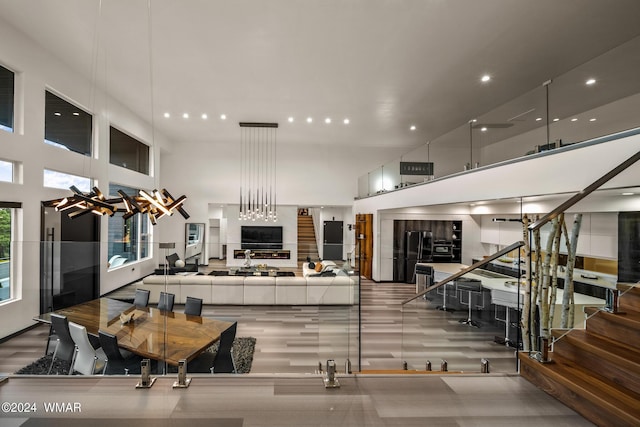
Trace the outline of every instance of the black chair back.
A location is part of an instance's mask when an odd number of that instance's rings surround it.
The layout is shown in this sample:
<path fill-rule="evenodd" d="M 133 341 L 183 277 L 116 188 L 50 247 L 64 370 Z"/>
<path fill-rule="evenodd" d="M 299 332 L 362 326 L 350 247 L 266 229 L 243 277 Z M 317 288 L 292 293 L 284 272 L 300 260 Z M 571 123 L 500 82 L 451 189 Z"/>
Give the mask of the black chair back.
<path fill-rule="evenodd" d="M 127 358 L 123 357 L 118 345 L 116 336 L 100 330 L 99 333 L 99 338 L 101 346 L 107 358 L 107 361 L 105 371 L 105 375 L 124 375 L 125 373 L 134 374 L 139 374 L 141 371 L 140 363 L 142 360 L 142 356 L 133 355 Z"/>
<path fill-rule="evenodd" d="M 190 315 L 201 316 L 203 300 L 198 298 L 187 296 L 184 309 L 184 314 Z"/>
<path fill-rule="evenodd" d="M 149 300 L 150 292 L 149 290 L 141 289 L 136 289 L 135 293 L 134 304 L 137 308 L 147 307 L 148 305 Z"/>
<path fill-rule="evenodd" d="M 157 306 L 158 310 L 169 311 L 173 311 L 174 303 L 175 299 L 175 295 L 171 293 L 168 293 L 161 291 L 160 294 L 159 302 Z"/>
<path fill-rule="evenodd" d="M 67 317 L 53 313 L 51 315 L 52 327 L 59 340 L 54 352 L 55 358 L 69 362 L 71 362 L 75 351 L 75 344 L 71 336 Z"/>
<path fill-rule="evenodd" d="M 236 336 L 237 322 L 234 322 L 230 327 L 221 333 L 219 348 L 213 360 L 213 373 L 235 373 L 235 363 L 232 354 L 232 348 L 235 337 Z"/>

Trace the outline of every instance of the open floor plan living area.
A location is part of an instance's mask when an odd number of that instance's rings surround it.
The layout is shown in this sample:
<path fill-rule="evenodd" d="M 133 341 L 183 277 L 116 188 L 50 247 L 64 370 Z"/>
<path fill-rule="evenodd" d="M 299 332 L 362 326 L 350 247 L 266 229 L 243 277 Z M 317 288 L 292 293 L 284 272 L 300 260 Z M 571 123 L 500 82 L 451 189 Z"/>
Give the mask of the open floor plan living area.
<path fill-rule="evenodd" d="M 482 426 L 486 424 L 636 426 L 640 424 L 640 87 L 640 3 L 636 0 L 456 0 L 242 1 L 97 0 L 0 0 L 0 319 L 0 426 L 111 424 L 251 426 L 390 425 Z"/>

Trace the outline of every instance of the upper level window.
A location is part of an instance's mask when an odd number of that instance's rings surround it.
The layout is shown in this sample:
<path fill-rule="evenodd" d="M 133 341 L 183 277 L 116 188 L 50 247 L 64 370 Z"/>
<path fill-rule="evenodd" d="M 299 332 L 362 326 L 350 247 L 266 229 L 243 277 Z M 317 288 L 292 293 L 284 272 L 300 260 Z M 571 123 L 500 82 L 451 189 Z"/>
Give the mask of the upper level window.
<path fill-rule="evenodd" d="M 83 192 L 89 192 L 91 188 L 91 179 L 89 178 L 64 173 L 45 169 L 44 174 L 43 185 L 46 187 L 64 189 L 68 189 L 73 185 Z"/>
<path fill-rule="evenodd" d="M 56 146 L 88 156 L 91 156 L 92 128 L 92 116 L 78 107 L 47 91 L 45 102 L 45 143 Z"/>
<path fill-rule="evenodd" d="M 14 127 L 13 123 L 14 121 L 14 110 L 15 74 L 11 71 L 1 66 L 0 67 L 0 129 L 12 132 Z"/>
<path fill-rule="evenodd" d="M 13 163 L 8 161 L 0 160 L 0 181 L 8 182 L 12 182 L 14 181 L 13 176 L 14 176 L 13 167 Z"/>
<path fill-rule="evenodd" d="M 110 163 L 119 166 L 148 175 L 149 173 L 149 147 L 145 144 L 113 127 L 110 127 Z"/>

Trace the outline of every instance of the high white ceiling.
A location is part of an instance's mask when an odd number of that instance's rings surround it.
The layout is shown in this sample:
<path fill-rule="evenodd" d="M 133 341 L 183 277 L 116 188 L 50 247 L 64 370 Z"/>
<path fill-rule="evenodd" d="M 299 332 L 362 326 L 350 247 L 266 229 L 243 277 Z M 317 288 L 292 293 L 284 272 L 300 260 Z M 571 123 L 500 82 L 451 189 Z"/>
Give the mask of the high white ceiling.
<path fill-rule="evenodd" d="M 268 0 L 0 0 L 0 19 L 26 33 L 48 51 L 102 86 L 143 118 L 153 117 L 157 129 L 176 142 L 239 141 L 239 121 L 279 122 L 278 141 L 293 144 L 355 145 L 362 147 L 412 148 L 436 137 L 639 35 L 640 0 L 328 0 L 318 1 Z M 486 85 L 479 81 L 484 73 L 493 77 Z M 313 117 L 313 124 L 306 124 L 306 117 Z M 331 124 L 324 124 L 325 117 L 333 119 Z M 295 123 L 286 122 L 291 115 Z"/>

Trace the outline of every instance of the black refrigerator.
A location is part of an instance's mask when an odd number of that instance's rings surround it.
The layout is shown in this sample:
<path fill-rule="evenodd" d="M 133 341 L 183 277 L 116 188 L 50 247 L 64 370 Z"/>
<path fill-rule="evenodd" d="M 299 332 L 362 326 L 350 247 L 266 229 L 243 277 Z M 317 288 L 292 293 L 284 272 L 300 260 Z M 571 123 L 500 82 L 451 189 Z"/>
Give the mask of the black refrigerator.
<path fill-rule="evenodd" d="M 403 257 L 399 266 L 401 273 L 400 281 L 404 280 L 407 283 L 415 283 L 415 265 L 419 262 L 431 262 L 433 250 L 433 236 L 431 231 L 406 231 L 404 238 L 404 246 Z"/>

